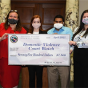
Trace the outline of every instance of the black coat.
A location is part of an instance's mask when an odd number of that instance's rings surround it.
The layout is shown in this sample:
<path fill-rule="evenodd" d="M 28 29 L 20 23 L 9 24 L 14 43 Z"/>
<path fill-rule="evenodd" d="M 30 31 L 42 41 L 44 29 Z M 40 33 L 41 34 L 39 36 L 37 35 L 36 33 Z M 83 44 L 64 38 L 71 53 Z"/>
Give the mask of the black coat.
<path fill-rule="evenodd" d="M 39 30 L 39 34 L 47 34 L 47 31 L 43 31 Z"/>

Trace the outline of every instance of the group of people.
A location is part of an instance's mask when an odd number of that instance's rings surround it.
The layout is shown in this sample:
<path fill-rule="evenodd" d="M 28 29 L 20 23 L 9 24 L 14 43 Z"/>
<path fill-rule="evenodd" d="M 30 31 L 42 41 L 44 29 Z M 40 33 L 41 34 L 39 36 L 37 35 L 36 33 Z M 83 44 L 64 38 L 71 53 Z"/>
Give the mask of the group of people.
<path fill-rule="evenodd" d="M 69 34 L 70 36 L 69 46 L 70 44 L 70 52 L 69 54 L 73 52 L 74 68 L 74 88 L 88 88 L 87 80 L 88 78 L 88 66 L 87 61 L 88 39 L 87 41 L 88 37 L 87 35 L 88 33 L 88 10 L 85 10 L 82 14 L 80 22 L 80 25 L 74 35 L 73 34 L 71 29 L 67 27 L 64 26 L 64 20 L 63 16 L 59 15 L 56 15 L 54 19 L 54 27 L 51 29 L 47 31 L 44 31 L 42 28 L 42 23 L 41 19 L 39 15 L 34 15 L 31 20 L 30 24 L 30 28 L 28 33 L 27 32 L 22 26 L 20 20 L 20 18 L 17 11 L 15 10 L 11 10 L 8 14 L 6 18 L 6 19 L 5 23 L 1 23 L 0 26 L 0 83 L 3 88 L 16 88 L 18 87 L 20 71 L 21 70 L 21 66 L 13 65 L 8 65 L 8 35 L 9 33 L 14 34 L 14 33 L 16 34 Z M 61 88 L 69 88 L 70 80 L 70 66 L 47 66 L 48 79 L 49 87 L 50 88 L 58 88 L 58 85 L 59 77 L 60 75 L 61 84 Z M 43 66 L 33 65 L 27 65 L 29 73 L 29 87 L 31 88 L 35 88 L 35 74 L 36 72 L 37 82 L 37 88 L 42 88 L 42 80 Z"/>

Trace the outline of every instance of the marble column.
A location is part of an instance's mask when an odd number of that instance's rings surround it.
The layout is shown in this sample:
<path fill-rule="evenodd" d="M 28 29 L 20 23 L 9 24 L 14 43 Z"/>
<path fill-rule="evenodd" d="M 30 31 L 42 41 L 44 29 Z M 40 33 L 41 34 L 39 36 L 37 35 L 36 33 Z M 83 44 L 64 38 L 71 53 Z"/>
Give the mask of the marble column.
<path fill-rule="evenodd" d="M 11 0 L 0 0 L 0 23 L 5 22 L 5 19 L 7 15 L 11 8 Z"/>
<path fill-rule="evenodd" d="M 73 32 L 75 28 L 78 27 L 79 22 L 78 24 L 79 20 L 78 22 L 79 18 L 79 0 L 66 0 L 66 13 L 65 22 L 65 26 L 69 27 L 69 29 L 70 27 Z"/>
<path fill-rule="evenodd" d="M 68 28 L 72 28 L 71 29 L 74 33 L 75 28 L 77 28 L 79 24 L 79 0 L 66 0 L 66 11 L 65 22 L 65 26 L 70 27 Z M 74 80 L 74 76 L 73 63 L 74 63 L 73 60 L 73 54 L 71 54 L 71 66 L 70 79 L 72 82 Z"/>

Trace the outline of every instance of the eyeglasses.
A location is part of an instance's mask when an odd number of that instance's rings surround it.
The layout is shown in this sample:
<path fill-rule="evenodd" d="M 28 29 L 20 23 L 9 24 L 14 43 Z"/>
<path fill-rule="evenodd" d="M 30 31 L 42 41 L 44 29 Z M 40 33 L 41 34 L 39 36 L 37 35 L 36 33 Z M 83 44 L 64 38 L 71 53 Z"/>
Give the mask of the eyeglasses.
<path fill-rule="evenodd" d="M 17 10 L 10 10 L 10 12 L 17 12 Z"/>

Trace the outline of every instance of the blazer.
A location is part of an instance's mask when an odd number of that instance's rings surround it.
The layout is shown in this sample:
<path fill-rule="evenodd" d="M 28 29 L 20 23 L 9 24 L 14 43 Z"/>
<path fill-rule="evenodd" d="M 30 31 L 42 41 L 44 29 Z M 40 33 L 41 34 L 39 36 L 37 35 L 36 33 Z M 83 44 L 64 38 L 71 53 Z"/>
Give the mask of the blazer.
<path fill-rule="evenodd" d="M 39 34 L 47 34 L 47 31 L 43 31 L 39 30 Z"/>

